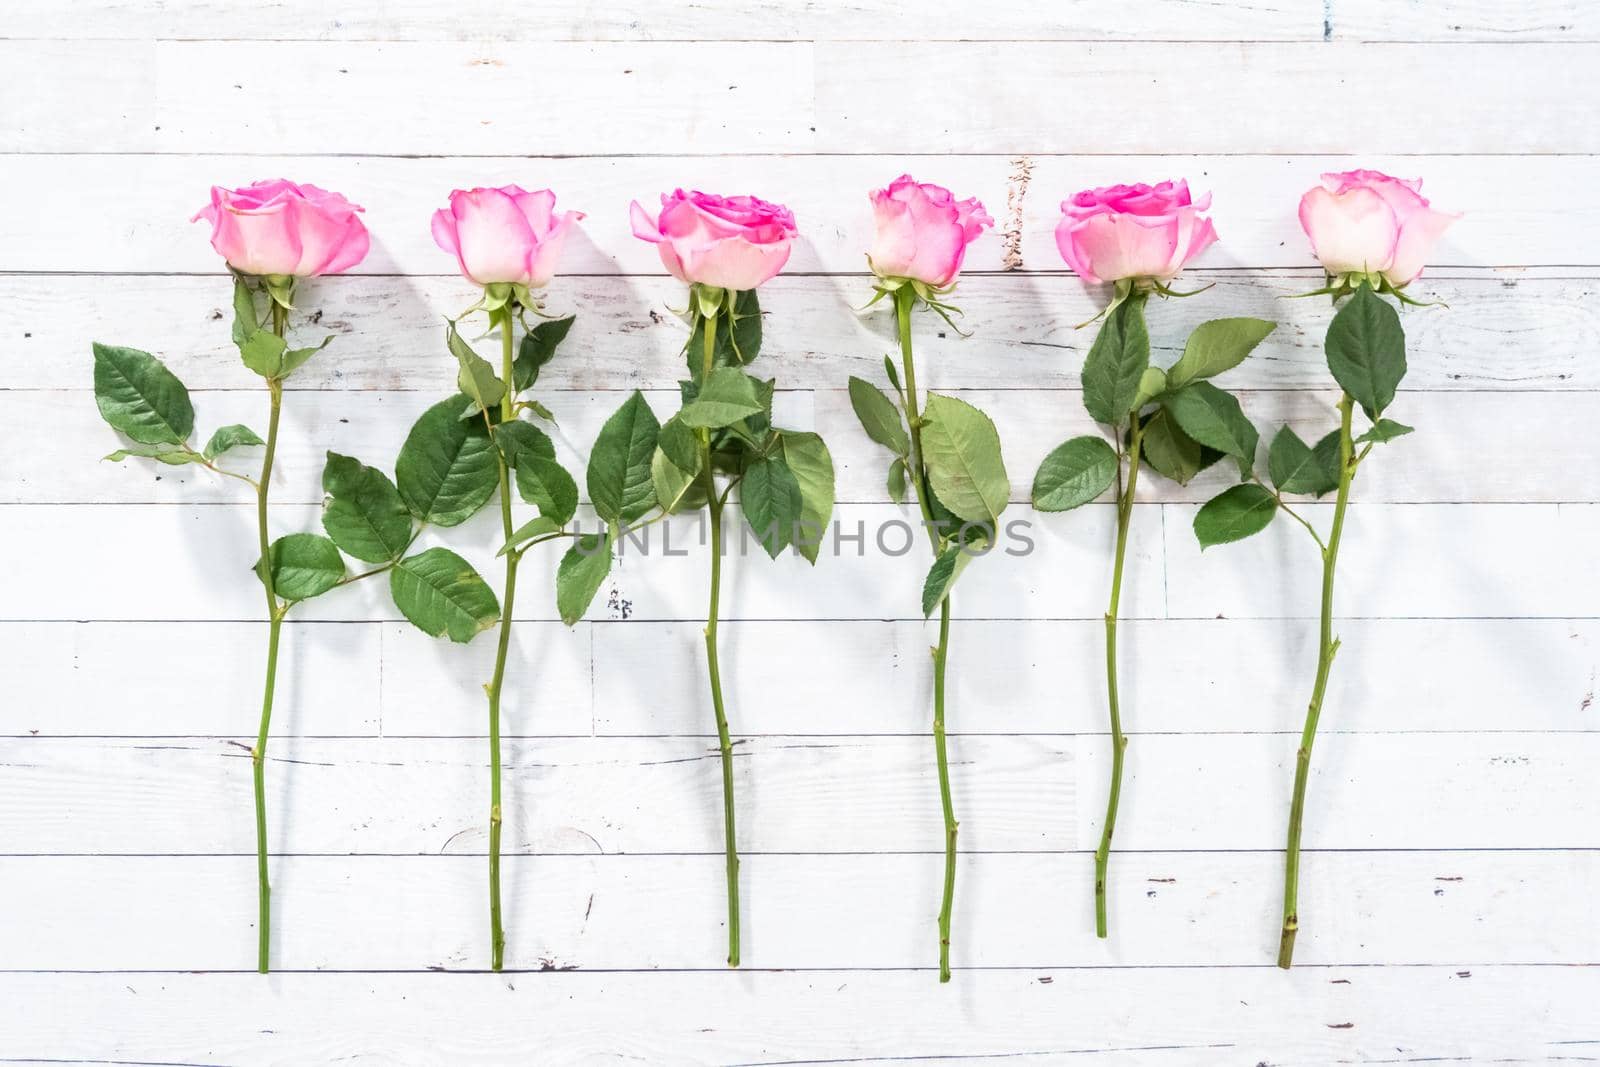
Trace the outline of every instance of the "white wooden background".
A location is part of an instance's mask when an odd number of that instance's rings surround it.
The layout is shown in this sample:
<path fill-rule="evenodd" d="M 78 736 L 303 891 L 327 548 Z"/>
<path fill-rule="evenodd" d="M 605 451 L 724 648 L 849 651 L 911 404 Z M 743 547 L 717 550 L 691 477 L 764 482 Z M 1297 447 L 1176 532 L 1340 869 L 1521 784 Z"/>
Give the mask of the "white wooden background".
<path fill-rule="evenodd" d="M 1600 1057 L 1599 439 L 1600 10 L 1588 0 L 1189 0 L 1033 2 L 704 0 L 698 3 L 18 0 L 0 25 L 0 1062 L 217 1064 L 986 1062 L 1255 1063 L 1592 1061 Z M 952 985 L 933 979 L 941 842 L 931 755 L 920 555 L 736 564 L 727 597 L 726 657 L 738 753 L 747 968 L 724 969 L 718 780 L 699 656 L 704 558 L 624 560 L 592 621 L 569 632 L 553 619 L 549 558 L 526 566 L 509 711 L 509 974 L 484 975 L 485 640 L 465 649 L 420 638 L 374 588 L 326 598 L 291 625 L 270 773 L 277 974 L 256 977 L 248 759 L 263 641 L 247 502 L 200 472 L 96 463 L 114 444 L 90 396 L 90 338 L 150 347 L 194 387 L 201 426 L 263 421 L 265 397 L 227 342 L 228 283 L 191 214 L 212 184 L 283 175 L 340 189 L 367 206 L 374 251 L 354 275 L 307 285 L 302 300 L 339 339 L 291 383 L 274 518 L 278 531 L 314 527 L 325 448 L 389 465 L 412 418 L 453 380 L 438 321 L 471 299 L 427 229 L 450 187 L 516 180 L 590 213 L 550 297 L 580 320 L 546 382 L 574 464 L 626 388 L 671 391 L 684 331 L 663 309 L 682 295 L 626 227 L 626 202 L 681 183 L 790 203 L 805 235 L 786 273 L 766 288 L 767 354 L 789 421 L 823 431 L 839 463 L 839 517 L 852 525 L 898 515 L 840 388 L 892 346 L 889 316 L 858 317 L 869 219 L 863 192 L 905 170 L 981 197 L 1016 239 L 1020 269 L 1005 271 L 1001 236 L 976 244 L 960 292 L 972 339 L 917 324 L 925 385 L 962 392 L 998 418 L 1019 503 L 1045 450 L 1088 426 L 1077 389 L 1093 296 L 1063 270 L 1050 236 L 1061 198 L 1090 184 L 1181 176 L 1214 193 L 1221 242 L 1193 275 L 1217 288 L 1150 314 L 1163 359 L 1202 317 L 1255 313 L 1285 324 L 1234 378 L 1260 422 L 1330 420 L 1321 302 L 1277 300 L 1316 281 L 1294 206 L 1321 170 L 1355 164 L 1423 177 L 1439 205 L 1464 211 L 1421 287 L 1452 306 L 1406 312 L 1412 370 L 1393 415 L 1420 428 L 1361 472 L 1339 592 L 1343 644 L 1312 775 L 1298 966 L 1274 969 L 1283 820 L 1314 650 L 1315 555 L 1292 527 L 1201 557 L 1188 524 L 1223 472 L 1181 490 L 1153 482 L 1136 514 L 1123 677 L 1133 739 L 1112 882 L 1113 938 L 1092 937 L 1091 869 L 1107 769 L 1099 653 L 1112 513 L 1104 503 L 1043 521 L 1031 559 L 986 561 L 963 578 L 952 661 L 955 794 L 963 831 Z M 492 571 L 493 521 L 455 537 Z"/>

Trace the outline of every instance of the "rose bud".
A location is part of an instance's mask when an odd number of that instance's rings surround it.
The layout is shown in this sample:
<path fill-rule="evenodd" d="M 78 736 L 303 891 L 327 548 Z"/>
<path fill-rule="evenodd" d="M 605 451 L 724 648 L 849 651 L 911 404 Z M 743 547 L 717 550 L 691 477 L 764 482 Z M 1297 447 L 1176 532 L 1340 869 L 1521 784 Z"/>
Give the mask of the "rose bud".
<path fill-rule="evenodd" d="M 1337 278 L 1353 275 L 1379 277 L 1395 290 L 1404 287 L 1420 275 L 1431 247 L 1459 215 L 1436 211 L 1420 194 L 1421 180 L 1398 179 L 1372 170 L 1356 170 L 1322 174 L 1322 184 L 1309 190 L 1299 202 L 1299 220 L 1326 272 Z"/>
<path fill-rule="evenodd" d="M 673 276 L 692 285 L 735 291 L 753 290 L 778 273 L 787 261 L 797 233 L 792 213 L 785 207 L 750 196 L 724 197 L 679 189 L 670 194 L 662 194 L 662 210 L 656 220 L 636 201 L 631 204 L 630 215 L 634 236 L 655 244 L 662 263 Z"/>
<path fill-rule="evenodd" d="M 439 209 L 432 217 L 432 235 L 439 248 L 455 256 L 463 276 L 481 286 L 514 286 L 526 290 L 544 288 L 552 279 L 566 237 L 571 228 L 585 216 L 580 211 L 555 212 L 556 196 L 550 189 L 528 192 L 515 185 L 451 191 L 448 208 Z"/>
<path fill-rule="evenodd" d="M 1119 185 L 1083 191 L 1062 203 L 1063 218 L 1056 229 L 1056 243 L 1066 263 L 1088 283 L 1134 280 L 1162 285 L 1177 275 L 1188 262 L 1218 239 L 1210 219 L 1199 214 L 1210 207 L 1209 194 L 1193 202 L 1186 180 L 1156 184 Z"/>
<path fill-rule="evenodd" d="M 952 284 L 961 268 L 967 246 L 995 222 L 976 198 L 957 201 L 948 189 L 935 185 L 915 182 L 909 175 L 901 175 L 886 187 L 869 193 L 875 220 L 875 238 L 867 260 L 878 278 L 912 280 L 940 290 Z"/>
<path fill-rule="evenodd" d="M 303 278 L 345 271 L 361 262 L 370 248 L 369 234 L 356 214 L 364 210 L 337 193 L 276 178 L 232 190 L 213 185 L 210 204 L 200 210 L 190 221 L 207 220 L 213 226 L 211 244 L 233 269 L 244 274 L 277 279 Z"/>

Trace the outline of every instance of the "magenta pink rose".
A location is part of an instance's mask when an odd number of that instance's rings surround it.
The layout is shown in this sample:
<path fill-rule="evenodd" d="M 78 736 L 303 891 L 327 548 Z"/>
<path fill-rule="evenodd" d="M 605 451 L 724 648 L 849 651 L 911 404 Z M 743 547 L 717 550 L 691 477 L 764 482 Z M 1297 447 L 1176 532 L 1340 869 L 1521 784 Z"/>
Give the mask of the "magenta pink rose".
<path fill-rule="evenodd" d="M 874 210 L 875 235 L 868 261 L 878 277 L 912 279 L 940 289 L 952 283 L 961 267 L 967 246 L 995 222 L 976 198 L 957 201 L 948 189 L 932 184 L 918 183 L 908 175 L 901 175 L 885 188 L 868 193 Z"/>
<path fill-rule="evenodd" d="M 1420 194 L 1421 180 L 1397 179 L 1376 171 L 1358 170 L 1322 174 L 1322 184 L 1308 191 L 1301 199 L 1298 217 L 1319 261 L 1330 275 L 1381 275 L 1392 287 L 1401 288 L 1420 275 L 1431 247 L 1459 215 L 1436 211 Z"/>
<path fill-rule="evenodd" d="M 232 190 L 213 185 L 210 204 L 198 211 L 191 221 L 206 220 L 213 226 L 211 245 L 235 270 L 248 275 L 308 277 L 344 271 L 362 262 L 370 247 L 369 233 L 356 214 L 365 210 L 339 194 L 308 185 L 275 178 Z"/>
<path fill-rule="evenodd" d="M 787 261 L 796 232 L 793 215 L 786 207 L 749 196 L 724 197 L 680 189 L 662 196 L 662 210 L 655 220 L 636 200 L 629 211 L 634 235 L 655 244 L 664 267 L 674 276 L 688 283 L 739 291 L 752 290 L 778 273 Z"/>
<path fill-rule="evenodd" d="M 481 286 L 505 282 L 537 290 L 551 282 L 567 232 L 585 216 L 580 211 L 554 212 L 556 197 L 550 189 L 528 192 L 513 184 L 503 187 L 451 191 L 449 208 L 436 211 L 432 219 L 432 234 L 438 246 L 456 257 L 463 276 Z"/>
<path fill-rule="evenodd" d="M 1209 194 L 1193 202 L 1186 180 L 1156 184 L 1119 185 L 1082 191 L 1061 204 L 1064 215 L 1056 230 L 1057 245 L 1066 263 L 1090 284 L 1143 278 L 1165 283 L 1176 275 L 1188 262 L 1218 239 L 1210 219 L 1200 215 L 1210 207 Z"/>

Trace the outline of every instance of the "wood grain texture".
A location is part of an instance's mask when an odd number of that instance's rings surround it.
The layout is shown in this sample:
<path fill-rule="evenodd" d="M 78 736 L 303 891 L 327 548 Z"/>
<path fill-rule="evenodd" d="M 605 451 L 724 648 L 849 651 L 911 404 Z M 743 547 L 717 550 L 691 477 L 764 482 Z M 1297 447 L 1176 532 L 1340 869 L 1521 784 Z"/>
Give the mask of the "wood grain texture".
<path fill-rule="evenodd" d="M 1279 856 L 1271 852 L 1220 854 L 1122 852 L 1116 858 L 1111 903 L 1116 940 L 1100 942 L 1078 901 L 1092 893 L 1093 865 L 1087 854 L 978 854 L 961 857 L 952 964 L 956 969 L 1086 967 L 1251 967 L 1272 950 Z M 1600 874 L 1600 850 L 1307 853 L 1306 942 L 1298 947 L 1297 966 L 1410 964 L 1447 959 L 1464 968 L 1508 964 L 1587 964 L 1600 956 L 1600 929 L 1593 900 L 1576 894 L 1551 910 L 1542 886 L 1557 879 L 1591 884 Z M 0 892 L 0 924 L 10 969 L 247 971 L 254 968 L 248 910 L 255 870 L 251 857 L 35 857 L 4 860 L 8 883 Z M 506 860 L 508 970 L 719 970 L 721 856 L 535 856 L 517 855 Z M 487 930 L 479 899 L 483 860 L 475 856 L 339 857 L 280 857 L 273 879 L 286 901 L 275 929 L 278 967 L 291 971 L 483 970 Z M 929 965 L 942 855 L 807 856 L 750 854 L 741 868 L 749 909 L 748 965 L 760 969 L 910 969 Z M 143 921 L 125 934 L 126 914 L 111 904 L 118 896 L 138 900 Z M 353 913 L 351 899 L 373 903 Z"/>
<path fill-rule="evenodd" d="M 1433 849 L 1600 848 L 1600 797 L 1582 787 L 1600 753 L 1600 734 L 1358 734 L 1326 739 L 1314 763 L 1305 841 L 1309 849 Z M 6 809 L 26 816 L 8 834 L 7 852 L 26 854 L 253 855 L 248 746 L 235 739 L 28 739 L 7 741 L 14 762 L 0 786 Z M 268 799 L 279 815 L 272 833 L 275 852 L 316 854 L 484 854 L 487 826 L 484 745 L 476 739 L 283 740 L 269 755 Z M 507 743 L 506 849 L 534 853 L 722 853 L 717 745 L 704 738 L 551 738 Z M 937 790 L 929 790 L 927 737 L 851 736 L 742 738 L 734 751 L 743 853 L 937 852 L 943 841 Z M 1289 734 L 1139 736 L 1129 747 L 1130 783 L 1117 827 L 1119 848 L 1136 851 L 1279 850 L 1297 739 Z M 959 799 L 963 852 L 1088 852 L 1097 844 L 1110 741 L 1105 736 L 989 735 L 952 740 L 952 788 Z M 672 710 L 690 728 L 700 727 L 706 710 L 699 701 Z M 979 721 L 984 709 L 968 706 L 956 716 Z M 170 817 L 180 802 L 186 818 Z"/>
<path fill-rule="evenodd" d="M 0 1054 L 29 1058 L 60 1055 L 214 1065 L 243 1062 L 289 1066 L 338 1056 L 363 1057 L 394 1065 L 505 1063 L 536 1048 L 555 1062 L 646 1060 L 653 1063 L 753 1065 L 833 1059 L 856 1063 L 1005 1056 L 1162 1067 L 1271 1060 L 1304 1065 L 1394 1058 L 1396 1049 L 1425 1058 L 1489 1057 L 1528 1063 L 1587 1054 L 1600 978 L 1595 967 L 1469 967 L 1449 964 L 1417 968 L 1298 968 L 1288 977 L 1263 968 L 1237 970 L 1100 968 L 965 972 L 950 997 L 931 987 L 932 972 L 854 974 L 847 972 L 787 973 L 424 975 L 280 975 L 265 983 L 254 975 L 0 975 Z M 1134 1001 L 1170 1007 L 1152 1015 L 1127 1010 Z"/>
<path fill-rule="evenodd" d="M 0 41 L 0 93 L 17 102 L 14 124 L 0 133 L 0 152 L 213 151 L 338 152 L 375 155 L 504 153 L 510 146 L 558 143 L 571 154 L 626 153 L 840 152 L 1400 152 L 1416 150 L 1408 128 L 1427 127 L 1436 152 L 1600 152 L 1600 136 L 1585 122 L 1600 92 L 1593 45 L 1585 44 L 1398 44 L 1198 42 L 1004 42 L 974 50 L 962 42 L 907 42 L 887 50 L 876 42 L 550 42 L 535 53 L 503 42 Z M 396 85 L 425 70 L 429 105 L 402 122 L 350 124 L 346 114 L 386 111 Z M 86 76 L 118 82 L 116 106 L 80 112 L 72 124 L 52 121 Z M 872 103 L 936 87 L 947 105 L 909 123 L 901 110 Z M 1313 124 L 1295 107 L 1264 107 L 1263 100 L 1320 101 L 1338 89 L 1342 107 L 1320 109 Z M 504 109 L 499 100 L 562 99 L 560 108 Z M 1447 96 L 1433 92 L 1439 78 L 1468 64 L 1476 76 L 1454 80 Z M 1045 88 L 1072 108 L 1037 107 Z M 1217 123 L 1214 116 L 1249 112 L 1249 123 Z M 1404 124 L 1395 120 L 1396 100 L 1405 102 Z"/>

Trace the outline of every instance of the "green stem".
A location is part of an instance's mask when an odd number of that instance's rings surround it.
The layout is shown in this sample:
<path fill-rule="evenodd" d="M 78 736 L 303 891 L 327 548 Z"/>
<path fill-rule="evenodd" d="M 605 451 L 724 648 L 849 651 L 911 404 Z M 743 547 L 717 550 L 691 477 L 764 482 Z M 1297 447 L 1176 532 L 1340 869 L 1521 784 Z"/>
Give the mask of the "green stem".
<path fill-rule="evenodd" d="M 494 670 L 488 689 L 491 788 L 489 822 L 489 892 L 491 927 L 491 968 L 497 972 L 503 969 L 505 944 L 500 874 L 503 821 L 500 725 L 501 699 L 511 633 L 518 567 L 522 551 L 515 548 L 505 553 L 505 573 L 500 625 Z M 502 401 L 502 421 L 514 419 L 513 372 L 513 311 L 508 303 L 499 314 L 502 337 L 503 379 L 506 384 L 506 393 Z M 515 532 L 510 491 L 510 473 L 503 451 L 496 447 L 502 523 L 505 541 L 509 542 Z"/>
<path fill-rule="evenodd" d="M 1119 493 L 1117 515 L 1117 533 L 1112 582 L 1108 609 L 1104 618 L 1108 704 L 1112 741 L 1112 770 L 1106 812 L 1100 843 L 1095 854 L 1095 900 L 1097 937 L 1108 937 L 1107 900 L 1108 865 L 1119 802 L 1127 741 L 1122 731 L 1118 686 L 1117 628 L 1124 563 L 1141 457 L 1142 429 L 1135 412 L 1131 427 L 1129 446 L 1129 471 L 1126 484 Z"/>
<path fill-rule="evenodd" d="M 270 945 L 270 889 L 268 871 L 264 765 L 275 691 L 275 681 L 282 620 L 288 607 L 278 604 L 271 566 L 268 521 L 269 490 L 281 417 L 282 383 L 277 379 L 268 379 L 270 411 L 261 475 L 256 485 L 259 553 L 258 574 L 264 587 L 269 621 L 269 636 L 262 706 L 256 743 L 251 751 L 257 846 L 258 904 L 258 972 L 265 974 L 269 969 Z M 285 310 L 270 298 L 273 331 L 280 337 L 285 335 L 287 319 Z"/>
<path fill-rule="evenodd" d="M 939 638 L 937 646 L 932 650 L 934 665 L 934 707 L 933 734 L 945 833 L 945 865 L 941 906 L 939 914 L 939 979 L 942 984 L 951 978 L 949 963 L 958 832 L 949 778 L 945 722 L 946 669 L 948 656 L 951 611 L 950 598 L 948 594 L 941 603 Z M 920 510 L 936 557 L 943 551 L 945 540 L 934 521 L 926 485 L 927 471 L 922 458 L 921 421 L 915 375 L 910 317 L 916 298 L 915 291 L 906 285 L 895 292 L 898 333 L 901 347 L 911 451 L 908 464 Z"/>
<path fill-rule="evenodd" d="M 732 748 L 721 683 L 718 650 L 718 630 L 721 571 L 723 553 L 721 519 L 725 499 L 717 494 L 712 462 L 710 429 L 699 429 L 702 469 L 708 501 L 711 560 L 710 587 L 707 623 L 704 631 L 710 685 L 720 747 L 723 793 L 729 947 L 727 961 L 730 967 L 740 966 L 740 914 Z M 704 349 L 702 381 L 707 380 L 714 367 L 717 316 L 705 316 L 704 321 Z M 732 307 L 733 296 L 730 292 L 727 306 Z"/>
<path fill-rule="evenodd" d="M 1339 402 L 1341 420 L 1339 441 L 1340 473 L 1334 516 L 1329 538 L 1323 552 L 1318 669 L 1296 760 L 1296 771 L 1287 838 L 1283 922 L 1277 966 L 1287 969 L 1291 966 L 1296 935 L 1299 927 L 1297 896 L 1302 822 L 1311 753 L 1332 664 L 1340 644 L 1332 633 L 1333 596 L 1336 564 L 1354 471 L 1352 432 L 1352 398 L 1346 393 Z"/>

